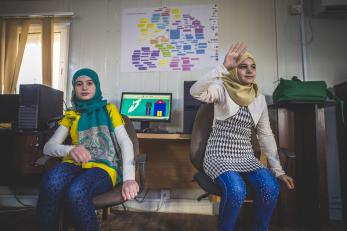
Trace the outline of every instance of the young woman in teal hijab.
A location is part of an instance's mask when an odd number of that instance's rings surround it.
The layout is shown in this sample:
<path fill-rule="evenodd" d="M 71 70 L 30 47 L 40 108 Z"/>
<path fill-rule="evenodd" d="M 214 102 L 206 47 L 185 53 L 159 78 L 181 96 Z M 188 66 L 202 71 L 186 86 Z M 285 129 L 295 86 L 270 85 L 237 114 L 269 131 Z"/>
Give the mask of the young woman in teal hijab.
<path fill-rule="evenodd" d="M 133 199 L 137 194 L 139 187 L 135 180 L 133 146 L 126 132 L 122 118 L 114 104 L 110 103 L 103 99 L 98 76 L 96 72 L 87 68 L 78 70 L 74 75 L 72 82 L 73 86 L 72 97 L 73 110 L 67 111 L 58 128 L 54 134 L 44 147 L 44 154 L 63 157 L 63 162 L 45 174 L 42 181 L 37 208 L 39 230 L 54 230 L 58 222 L 59 211 L 64 208 L 71 221 L 77 230 L 98 230 L 98 225 L 92 198 L 97 195 L 109 190 L 119 182 L 123 182 L 122 195 L 125 200 Z M 72 145 L 62 145 L 68 134 L 71 138 Z"/>

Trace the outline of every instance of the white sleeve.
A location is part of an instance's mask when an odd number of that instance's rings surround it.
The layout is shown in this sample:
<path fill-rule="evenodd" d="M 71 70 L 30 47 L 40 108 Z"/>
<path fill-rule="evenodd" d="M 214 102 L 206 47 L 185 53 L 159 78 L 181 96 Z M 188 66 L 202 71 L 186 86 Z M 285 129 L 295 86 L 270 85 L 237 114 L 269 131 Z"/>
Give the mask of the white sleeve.
<path fill-rule="evenodd" d="M 130 180 L 135 180 L 135 168 L 134 153 L 133 144 L 127 133 L 126 129 L 125 129 L 124 125 L 121 125 L 117 127 L 116 126 L 115 131 L 116 137 L 121 149 L 122 158 L 123 162 L 123 181 Z"/>
<path fill-rule="evenodd" d="M 224 89 L 223 82 L 220 78 L 229 74 L 229 71 L 223 66 L 225 65 L 220 65 L 208 73 L 200 79 L 195 83 L 193 85 L 190 89 L 190 94 L 195 98 L 199 100 L 207 103 L 222 102 L 225 98 L 225 93 Z"/>
<path fill-rule="evenodd" d="M 262 113 L 258 123 L 257 126 L 257 133 L 259 141 L 260 146 L 262 150 L 266 156 L 272 170 L 276 177 L 285 174 L 284 170 L 283 170 L 279 159 L 277 147 L 275 139 L 271 129 L 269 119 L 267 107 L 266 106 Z"/>
<path fill-rule="evenodd" d="M 68 135 L 69 133 L 69 129 L 62 125 L 60 125 L 53 135 L 44 146 L 43 153 L 46 155 L 56 157 L 62 157 L 68 155 L 72 148 L 74 148 L 74 145 L 62 145 L 62 144 Z"/>

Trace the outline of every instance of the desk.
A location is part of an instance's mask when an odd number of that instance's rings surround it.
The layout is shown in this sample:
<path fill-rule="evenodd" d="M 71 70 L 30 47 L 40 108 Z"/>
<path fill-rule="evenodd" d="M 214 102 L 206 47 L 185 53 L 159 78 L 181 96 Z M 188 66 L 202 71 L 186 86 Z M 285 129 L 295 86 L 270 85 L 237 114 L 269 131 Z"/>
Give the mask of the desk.
<path fill-rule="evenodd" d="M 188 134 L 164 134 L 142 133 L 136 133 L 139 140 L 140 153 L 147 153 L 146 174 L 146 187 L 151 188 L 200 188 L 195 182 L 191 182 L 196 171 L 190 160 L 190 140 L 191 136 Z"/>
<path fill-rule="evenodd" d="M 3 166 L 0 170 L 0 185 L 13 185 L 30 186 L 39 184 L 41 174 L 44 170 L 42 166 L 35 166 L 35 161 L 42 156 L 42 151 L 43 145 L 51 134 L 51 132 L 45 131 L 19 131 L 11 129 L 0 129 L 0 141 L 1 151 L 0 160 Z"/>
<path fill-rule="evenodd" d="M 15 156 L 16 170 L 19 177 L 23 177 L 31 175 L 41 175 L 44 171 L 44 167 L 35 165 L 36 160 L 43 156 L 42 150 L 44 145 L 48 139 L 51 135 L 51 132 L 45 131 L 16 131 L 15 138 L 15 146 L 14 150 Z"/>
<path fill-rule="evenodd" d="M 191 139 L 191 135 L 189 134 L 172 134 L 166 133 L 162 134 L 150 133 L 137 133 L 138 140 L 139 139 L 150 139 L 167 140 L 189 140 Z"/>
<path fill-rule="evenodd" d="M 0 131 L 0 161 L 1 165 L 0 170 L 0 185 L 11 185 L 14 180 L 14 177 L 13 170 L 15 167 L 14 154 L 13 156 L 15 144 L 14 143 L 15 133 L 12 129 L 8 128 L 1 128 Z"/>

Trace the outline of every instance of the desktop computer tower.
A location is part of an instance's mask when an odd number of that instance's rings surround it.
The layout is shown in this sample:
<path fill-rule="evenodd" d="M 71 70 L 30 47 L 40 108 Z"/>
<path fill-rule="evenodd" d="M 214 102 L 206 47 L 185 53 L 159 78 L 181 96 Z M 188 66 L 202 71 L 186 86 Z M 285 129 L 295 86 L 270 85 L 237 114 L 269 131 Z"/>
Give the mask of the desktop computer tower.
<path fill-rule="evenodd" d="M 19 98 L 18 121 L 18 129 L 29 130 L 43 130 L 47 129 L 47 122 L 51 119 L 63 115 L 63 92 L 44 85 L 38 84 L 21 84 L 20 87 Z"/>
<path fill-rule="evenodd" d="M 196 115 L 199 108 L 199 107 L 202 103 L 201 101 L 197 100 L 190 95 L 190 90 L 191 86 L 197 81 L 184 81 L 184 120 L 183 133 L 190 134 L 192 131 L 193 126 Z"/>

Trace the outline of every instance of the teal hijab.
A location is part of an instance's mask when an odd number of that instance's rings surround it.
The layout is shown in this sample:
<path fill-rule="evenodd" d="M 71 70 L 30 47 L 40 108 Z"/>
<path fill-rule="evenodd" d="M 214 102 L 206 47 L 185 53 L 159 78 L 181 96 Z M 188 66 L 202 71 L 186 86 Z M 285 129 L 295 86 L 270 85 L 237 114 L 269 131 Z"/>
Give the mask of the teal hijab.
<path fill-rule="evenodd" d="M 75 109 L 81 113 L 81 115 L 78 126 L 78 131 L 82 131 L 87 129 L 91 127 L 95 127 L 101 125 L 107 125 L 111 130 L 115 130 L 110 120 L 109 116 L 105 107 L 107 104 L 107 100 L 102 100 L 102 93 L 100 88 L 100 84 L 98 74 L 94 71 L 88 68 L 84 68 L 77 71 L 73 76 L 72 85 L 73 83 L 73 92 L 72 92 Z M 78 99 L 75 94 L 75 86 L 77 79 L 82 76 L 87 76 L 91 78 L 94 83 L 96 87 L 96 91 L 94 97 L 87 101 Z"/>
<path fill-rule="evenodd" d="M 107 100 L 103 100 L 98 74 L 94 71 L 88 68 L 84 68 L 77 71 L 73 76 L 72 82 L 73 86 L 72 96 L 73 96 L 72 100 L 76 111 L 80 112 L 80 118 L 78 122 L 78 138 L 79 144 L 83 144 L 89 151 L 92 157 L 92 162 L 99 162 L 104 163 L 115 169 L 118 174 L 117 180 L 122 178 L 120 169 L 121 165 L 121 157 L 118 144 L 115 137 L 114 128 L 108 112 L 106 108 Z M 86 76 L 91 78 L 94 83 L 96 88 L 95 94 L 90 100 L 82 100 L 77 98 L 75 92 L 75 86 L 77 79 L 82 76 Z"/>

